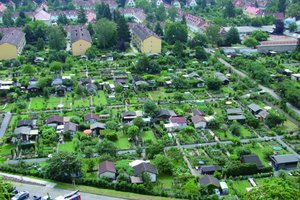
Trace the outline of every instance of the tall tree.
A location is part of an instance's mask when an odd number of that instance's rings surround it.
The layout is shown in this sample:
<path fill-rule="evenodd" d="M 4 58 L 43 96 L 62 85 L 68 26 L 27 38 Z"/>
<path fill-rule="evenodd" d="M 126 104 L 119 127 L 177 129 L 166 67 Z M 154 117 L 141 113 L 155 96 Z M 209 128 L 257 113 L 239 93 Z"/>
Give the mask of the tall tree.
<path fill-rule="evenodd" d="M 107 19 L 103 18 L 103 19 L 98 20 L 94 26 L 94 32 L 95 30 L 94 38 L 95 42 L 99 49 L 100 48 L 109 48 L 115 45 L 118 37 L 117 28 L 116 24 L 114 22 L 110 21 Z"/>
<path fill-rule="evenodd" d="M 58 18 L 57 23 L 63 25 L 68 25 L 69 24 L 69 20 L 66 16 L 65 14 L 60 14 Z M 79 14 L 78 17 L 79 19 Z M 78 22 L 80 23 L 79 20 Z"/>
<path fill-rule="evenodd" d="M 285 13 L 286 7 L 286 0 L 279 0 L 278 5 L 278 11 L 284 13 Z"/>
<path fill-rule="evenodd" d="M 231 17 L 229 18 L 234 17 L 236 16 L 236 12 L 233 4 L 231 0 L 228 0 L 225 6 L 224 12 L 224 16 L 227 17 Z"/>
<path fill-rule="evenodd" d="M 14 22 L 12 18 L 12 11 L 11 13 L 10 9 L 6 9 L 3 14 L 2 19 L 3 25 L 9 27 L 13 26 Z"/>
<path fill-rule="evenodd" d="M 174 21 L 175 21 L 175 20 L 177 16 L 177 8 L 173 6 L 168 10 L 168 15 L 171 20 Z"/>
<path fill-rule="evenodd" d="M 48 26 L 44 23 L 41 21 L 32 21 L 28 23 L 27 23 L 23 29 L 23 30 L 25 34 L 27 44 L 28 43 L 34 43 L 39 39 L 37 38 L 41 38 L 45 41 L 47 36 Z"/>
<path fill-rule="evenodd" d="M 9 183 L 3 180 L 2 176 L 0 179 L 0 199 L 6 200 L 7 198 L 7 200 L 10 199 L 11 196 L 10 193 L 13 189 L 13 186 Z"/>
<path fill-rule="evenodd" d="M 106 4 L 103 3 L 99 4 L 96 8 L 96 16 L 97 20 L 102 18 L 106 18 L 110 20 L 112 19 L 112 17 L 109 6 Z"/>
<path fill-rule="evenodd" d="M 160 21 L 164 21 L 166 18 L 167 17 L 166 12 L 164 5 L 165 4 L 161 4 L 155 11 L 155 15 L 157 20 Z"/>
<path fill-rule="evenodd" d="M 220 33 L 219 35 L 220 27 L 216 25 L 210 25 L 210 26 L 206 28 L 205 33 L 208 39 L 208 40 L 213 46 L 219 43 L 221 39 L 220 38 Z"/>
<path fill-rule="evenodd" d="M 163 35 L 163 29 L 161 27 L 160 23 L 158 22 L 157 21 L 154 32 L 159 36 L 162 37 Z"/>
<path fill-rule="evenodd" d="M 237 29 L 238 28 L 233 27 L 226 33 L 225 40 L 225 45 L 231 46 L 233 44 L 237 44 L 241 42 L 239 33 Z"/>
<path fill-rule="evenodd" d="M 52 158 L 48 160 L 48 165 L 46 169 L 46 177 L 54 180 L 63 181 L 71 181 L 73 178 L 81 176 L 82 159 L 77 155 L 73 153 L 65 152 L 61 152 L 53 154 Z"/>
<path fill-rule="evenodd" d="M 168 43 L 173 44 L 177 41 L 185 43 L 187 42 L 188 34 L 187 26 L 179 22 L 170 22 L 172 23 L 167 23 L 165 30 L 165 37 Z"/>
<path fill-rule="evenodd" d="M 49 47 L 54 50 L 61 50 L 65 49 L 66 45 L 65 33 L 63 31 L 60 27 L 54 27 L 56 26 L 52 27 L 51 27 L 49 31 Z"/>
<path fill-rule="evenodd" d="M 130 33 L 128 25 L 124 16 L 120 16 L 118 20 L 117 21 L 117 27 L 118 37 L 119 41 L 128 42 L 130 42 Z"/>
<path fill-rule="evenodd" d="M 85 24 L 87 21 L 86 14 L 85 13 L 85 9 L 84 11 L 83 7 L 80 7 L 78 15 L 78 19 L 77 22 L 81 24 Z"/>

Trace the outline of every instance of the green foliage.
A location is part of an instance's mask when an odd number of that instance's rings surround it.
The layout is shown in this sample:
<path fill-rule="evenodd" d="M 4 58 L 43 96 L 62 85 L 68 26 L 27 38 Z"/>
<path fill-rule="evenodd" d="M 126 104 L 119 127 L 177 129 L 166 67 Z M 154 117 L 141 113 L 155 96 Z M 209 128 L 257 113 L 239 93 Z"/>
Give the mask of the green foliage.
<path fill-rule="evenodd" d="M 172 175 L 173 164 L 172 163 L 170 159 L 171 158 L 169 158 L 162 154 L 157 154 L 159 155 L 155 155 L 153 162 L 157 168 L 160 175 L 161 174 L 165 174 Z"/>
<path fill-rule="evenodd" d="M 222 85 L 221 81 L 219 79 L 211 77 L 212 78 L 208 78 L 206 81 L 208 89 L 213 90 L 220 90 L 220 89 Z"/>
<path fill-rule="evenodd" d="M 96 44 L 98 48 L 104 48 L 104 49 L 113 47 L 116 43 L 118 35 L 117 31 L 117 27 L 115 23 L 107 19 L 103 18 L 99 20 L 98 20 L 94 26 L 94 30 L 95 32 L 93 37 Z"/>
<path fill-rule="evenodd" d="M 145 102 L 143 106 L 144 112 L 148 115 L 152 117 L 154 117 L 157 113 L 159 110 L 158 106 L 155 104 L 156 103 L 150 100 L 149 100 Z"/>
<path fill-rule="evenodd" d="M 174 44 L 177 41 L 185 43 L 187 42 L 188 34 L 187 26 L 179 22 L 169 22 L 171 23 L 167 23 L 165 29 L 165 37 L 166 41 L 170 44 Z"/>
<path fill-rule="evenodd" d="M 268 33 L 265 32 L 260 30 L 257 30 L 251 33 L 251 37 L 255 38 L 257 41 L 266 41 L 268 37 Z"/>
<path fill-rule="evenodd" d="M 3 14 L 2 19 L 3 25 L 9 27 L 13 26 L 14 22 L 12 18 L 12 11 L 11 13 L 10 9 L 6 9 Z"/>
<path fill-rule="evenodd" d="M 149 159 L 155 158 L 153 157 L 158 154 L 163 153 L 164 148 L 164 144 L 160 141 L 157 142 L 152 144 L 150 144 L 146 150 L 146 154 Z"/>
<path fill-rule="evenodd" d="M 85 13 L 85 9 L 84 11 L 83 7 L 80 7 L 78 14 L 78 18 L 77 22 L 81 24 L 85 24 L 87 21 L 86 14 Z"/>
<path fill-rule="evenodd" d="M 38 38 L 36 46 L 38 50 L 44 50 L 45 44 L 45 40 L 44 42 L 43 38 Z"/>
<path fill-rule="evenodd" d="M 229 17 L 231 18 L 236 16 L 235 8 L 232 2 L 233 1 L 227 1 L 226 6 L 225 4 L 224 17 Z"/>
<path fill-rule="evenodd" d="M 188 40 L 188 45 L 191 47 L 201 46 L 203 47 L 207 47 L 208 41 L 208 39 L 206 35 L 204 34 L 202 34 L 196 33 L 194 37 L 189 41 Z"/>
<path fill-rule="evenodd" d="M 153 74 L 158 73 L 161 71 L 161 68 L 159 64 L 155 61 L 154 60 L 150 61 L 150 60 L 147 56 L 143 54 L 138 60 L 138 61 L 135 66 L 135 69 L 137 73 L 149 73 Z"/>
<path fill-rule="evenodd" d="M 11 192 L 13 188 L 12 184 L 9 183 L 3 180 L 2 176 L 0 179 L 0 199 L 6 200 L 10 199 L 11 195 L 10 197 L 10 192 Z"/>
<path fill-rule="evenodd" d="M 206 52 L 203 47 L 198 46 L 196 47 L 195 48 L 195 57 L 198 59 L 204 61 L 202 60 L 207 60 L 209 58 L 209 54 L 207 53 Z"/>
<path fill-rule="evenodd" d="M 283 124 L 283 123 L 286 119 L 284 115 L 283 114 L 279 114 L 276 112 L 270 112 L 268 116 L 266 117 L 265 121 L 266 125 L 270 127 L 271 128 L 273 128 L 277 126 L 278 125 Z"/>
<path fill-rule="evenodd" d="M 112 17 L 109 6 L 110 5 L 102 3 L 97 6 L 96 7 L 96 16 L 97 20 L 104 18 L 109 19 L 107 20 L 111 20 L 112 18 Z"/>
<path fill-rule="evenodd" d="M 244 45 L 248 47 L 256 47 L 254 46 L 258 45 L 258 41 L 254 38 L 252 37 L 247 38 L 244 42 Z"/>
<path fill-rule="evenodd" d="M 96 146 L 96 150 L 100 155 L 107 154 L 113 157 L 115 157 L 117 152 L 117 149 L 112 142 L 106 139 L 102 140 L 104 141 L 99 142 Z"/>
<path fill-rule="evenodd" d="M 134 137 L 138 135 L 139 131 L 139 127 L 135 125 L 132 125 L 128 127 L 127 134 L 131 137 L 133 138 Z"/>
<path fill-rule="evenodd" d="M 238 28 L 232 27 L 231 27 L 229 31 L 226 33 L 225 40 L 225 45 L 230 46 L 233 44 L 239 44 L 241 42 L 238 30 L 236 29 Z"/>
<path fill-rule="evenodd" d="M 221 42 L 221 38 L 219 33 L 220 29 L 220 27 L 216 25 L 210 25 L 210 26 L 206 28 L 205 33 L 207 37 L 209 42 L 213 45 L 219 44 Z"/>
<path fill-rule="evenodd" d="M 50 28 L 49 33 L 49 47 L 54 50 L 64 50 L 66 47 L 66 42 L 65 35 L 61 27 L 54 26 Z"/>
<path fill-rule="evenodd" d="M 118 37 L 119 41 L 126 42 L 130 42 L 130 35 L 129 28 L 127 24 L 126 20 L 124 16 L 121 16 L 117 21 L 117 27 Z"/>
<path fill-rule="evenodd" d="M 28 23 L 27 23 L 23 29 L 23 30 L 25 34 L 27 44 L 28 43 L 33 43 L 37 41 L 39 39 L 37 38 L 42 38 L 45 42 L 47 35 L 48 28 L 47 26 L 44 22 L 40 21 L 32 21 Z"/>
<path fill-rule="evenodd" d="M 48 165 L 45 173 L 47 178 L 48 178 L 59 181 L 67 181 L 67 182 L 72 180 L 76 177 L 80 177 L 81 176 L 82 160 L 79 156 L 73 153 L 65 152 L 60 152 L 52 155 L 52 159 L 51 157 L 48 161 Z"/>

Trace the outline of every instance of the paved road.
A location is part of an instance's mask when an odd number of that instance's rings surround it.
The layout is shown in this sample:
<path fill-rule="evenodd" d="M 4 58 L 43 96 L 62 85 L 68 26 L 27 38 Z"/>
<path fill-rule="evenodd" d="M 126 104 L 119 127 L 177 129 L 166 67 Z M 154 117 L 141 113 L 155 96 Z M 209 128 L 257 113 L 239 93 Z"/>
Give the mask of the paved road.
<path fill-rule="evenodd" d="M 244 73 L 240 71 L 227 62 L 223 59 L 222 58 L 218 58 L 219 61 L 223 64 L 228 67 L 239 76 L 243 78 L 246 77 L 250 79 L 255 82 L 254 80 L 249 77 Z M 269 94 L 274 98 L 278 100 L 280 100 L 282 99 L 279 95 L 275 93 L 275 91 L 271 89 L 260 84 L 258 84 L 258 87 L 263 90 Z M 291 104 L 289 103 L 287 103 L 287 106 L 292 110 L 299 115 L 300 115 L 300 110 Z"/>
<path fill-rule="evenodd" d="M 15 182 L 13 182 L 13 185 L 16 186 L 17 190 L 20 191 L 27 191 L 29 192 L 31 197 L 36 194 L 43 196 L 45 196 L 49 193 L 52 198 L 65 195 L 70 193 L 73 191 L 56 188 L 49 188 L 49 187 L 33 185 Z M 81 199 L 84 200 L 123 200 L 120 198 L 111 197 L 105 196 L 92 194 L 86 193 L 82 193 L 81 191 Z"/>
<path fill-rule="evenodd" d="M 10 160 L 5 162 L 5 164 L 9 164 L 13 165 L 17 164 L 21 161 L 23 161 L 29 163 L 35 163 L 47 161 L 49 158 L 32 158 L 34 159 L 30 159 L 14 160 Z"/>
<path fill-rule="evenodd" d="M 300 160 L 300 156 L 294 149 L 289 146 L 283 141 L 282 140 L 281 138 L 277 138 L 277 142 L 279 143 L 289 151 L 293 153 L 294 155 L 298 157 L 299 161 Z"/>

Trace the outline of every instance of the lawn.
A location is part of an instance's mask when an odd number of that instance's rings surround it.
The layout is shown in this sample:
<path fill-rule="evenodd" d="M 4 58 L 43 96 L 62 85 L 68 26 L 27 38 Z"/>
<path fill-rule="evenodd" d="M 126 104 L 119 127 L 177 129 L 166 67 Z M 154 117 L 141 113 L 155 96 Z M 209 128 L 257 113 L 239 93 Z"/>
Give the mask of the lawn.
<path fill-rule="evenodd" d="M 114 142 L 114 145 L 119 149 L 129 149 L 131 145 L 129 141 L 128 142 L 128 137 L 122 133 L 120 132 L 118 132 L 118 140 Z"/>
<path fill-rule="evenodd" d="M 105 91 L 99 91 L 97 96 L 95 96 L 93 97 L 94 103 L 95 106 L 106 105 L 107 105 L 107 101 L 106 96 L 104 92 Z"/>
<path fill-rule="evenodd" d="M 69 142 L 65 142 L 64 144 L 60 144 L 59 147 L 59 151 L 68 152 L 74 152 L 75 151 L 74 148 L 73 144 L 70 140 Z"/>
<path fill-rule="evenodd" d="M 299 130 L 298 126 L 291 122 L 291 121 L 288 120 L 284 122 L 283 126 L 285 127 L 286 131 L 290 132 L 294 132 L 298 130 Z"/>
<path fill-rule="evenodd" d="M 77 107 L 90 107 L 90 97 L 86 98 L 76 98 L 74 102 L 74 105 L 72 106 Z"/>
<path fill-rule="evenodd" d="M 11 150 L 15 148 L 15 146 L 10 144 L 3 144 L 0 148 L 0 155 L 3 156 L 11 155 Z"/>
<path fill-rule="evenodd" d="M 48 101 L 47 108 L 48 109 L 52 109 L 57 108 L 57 107 L 60 103 L 60 98 L 58 97 L 50 97 Z"/>
<path fill-rule="evenodd" d="M 233 138 L 234 138 L 230 132 L 226 130 L 227 131 L 219 130 L 214 130 L 214 131 L 221 141 L 222 140 L 229 140 Z"/>
<path fill-rule="evenodd" d="M 150 131 L 146 131 L 141 134 L 141 138 L 142 137 L 144 141 L 151 140 L 153 142 L 157 141 L 156 140 L 156 138 L 151 130 Z"/>
<path fill-rule="evenodd" d="M 41 110 L 45 109 L 45 99 L 41 97 L 33 97 L 35 98 L 31 98 L 31 104 L 30 109 L 33 110 Z"/>
<path fill-rule="evenodd" d="M 232 189 L 236 191 L 237 193 L 241 195 L 246 193 L 246 188 L 251 187 L 251 186 L 248 180 L 244 180 L 242 181 L 233 181 L 231 186 L 229 186 L 229 188 L 232 187 Z M 230 188 L 229 191 L 231 193 L 233 192 Z"/>
<path fill-rule="evenodd" d="M 251 132 L 246 128 L 244 126 L 240 126 L 241 132 L 241 136 L 245 138 L 253 136 Z"/>
<path fill-rule="evenodd" d="M 165 97 L 166 98 L 173 96 L 173 93 L 166 93 L 164 88 L 160 87 L 159 90 L 153 91 L 149 91 L 148 93 L 150 98 L 156 101 L 161 99 L 162 101 Z"/>
<path fill-rule="evenodd" d="M 165 188 L 171 188 L 172 186 L 173 178 L 170 176 L 164 175 L 160 175 L 159 177 L 158 175 L 158 180 L 161 184 L 162 182 L 162 187 Z"/>

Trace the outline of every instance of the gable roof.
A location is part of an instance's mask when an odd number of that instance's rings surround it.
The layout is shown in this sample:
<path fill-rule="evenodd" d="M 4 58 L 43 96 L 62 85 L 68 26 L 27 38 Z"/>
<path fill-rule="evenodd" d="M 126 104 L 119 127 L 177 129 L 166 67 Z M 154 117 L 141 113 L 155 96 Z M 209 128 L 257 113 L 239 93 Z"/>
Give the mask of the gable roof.
<path fill-rule="evenodd" d="M 242 155 L 241 158 L 241 162 L 245 163 L 249 163 L 254 164 L 259 168 L 263 167 L 263 165 L 259 158 L 256 154 L 251 154 L 247 155 Z"/>
<path fill-rule="evenodd" d="M 272 155 L 271 158 L 278 164 L 290 163 L 297 162 L 299 161 L 298 157 L 293 154 L 286 154 L 284 155 Z"/>
<path fill-rule="evenodd" d="M 77 127 L 78 125 L 72 122 L 67 122 L 66 124 L 65 122 L 64 129 L 65 132 L 70 131 L 75 131 L 73 132 L 77 131 Z"/>
<path fill-rule="evenodd" d="M 50 20 L 51 16 L 51 15 L 42 9 L 40 9 L 34 16 L 35 19 L 38 20 L 47 21 L 45 20 Z"/>
<path fill-rule="evenodd" d="M 200 115 L 198 116 L 203 116 L 206 114 L 202 111 L 197 109 L 198 110 L 193 110 L 192 112 L 193 116 Z"/>
<path fill-rule="evenodd" d="M 186 123 L 186 118 L 184 117 L 171 117 L 170 120 L 172 123 Z"/>
<path fill-rule="evenodd" d="M 158 36 L 152 31 L 142 24 L 140 23 L 138 23 L 134 25 L 131 30 L 134 34 L 142 40 L 144 40 L 152 36 L 156 37 L 156 38 L 160 39 L 159 36 Z"/>
<path fill-rule="evenodd" d="M 152 173 L 154 174 L 158 174 L 157 168 L 153 165 L 149 163 L 141 163 L 138 165 L 134 166 L 134 176 L 138 176 L 143 173 L 146 172 Z"/>
<path fill-rule="evenodd" d="M 201 122 L 206 122 L 206 120 L 203 116 L 195 115 L 194 117 L 193 115 L 191 119 L 194 124 Z"/>
<path fill-rule="evenodd" d="M 21 30 L 17 29 L 10 29 L 10 31 L 7 31 L 4 35 L 0 42 L 0 44 L 8 43 L 9 44 L 16 46 L 17 48 L 20 47 L 25 39 L 25 32 L 24 34 Z"/>
<path fill-rule="evenodd" d="M 103 129 L 105 129 L 105 124 L 100 122 L 96 122 L 90 125 L 90 127 L 91 130 L 98 128 Z"/>
<path fill-rule="evenodd" d="M 227 114 L 230 115 L 239 115 L 243 114 L 243 112 L 241 108 L 230 108 L 226 109 Z"/>
<path fill-rule="evenodd" d="M 20 120 L 17 125 L 17 127 L 28 126 L 32 126 L 33 124 L 33 120 L 32 119 L 28 119 L 26 120 Z"/>
<path fill-rule="evenodd" d="M 100 162 L 98 169 L 99 174 L 106 173 L 104 172 L 109 172 L 116 173 L 116 171 L 114 163 L 110 161 L 105 161 L 101 163 Z"/>
<path fill-rule="evenodd" d="M 218 165 L 208 165 L 204 166 L 201 166 L 202 173 L 207 173 L 217 171 L 221 171 L 221 167 Z"/>
<path fill-rule="evenodd" d="M 89 32 L 86 28 L 87 27 L 80 25 L 76 25 L 78 26 L 70 26 L 69 29 L 70 35 L 70 39 L 71 43 L 73 43 L 79 40 L 84 40 L 90 43 L 92 43 L 92 41 L 91 36 Z"/>
<path fill-rule="evenodd" d="M 256 104 L 255 103 L 251 103 L 251 104 L 247 106 L 248 108 L 254 112 L 256 112 L 262 110 L 262 108 Z"/>
<path fill-rule="evenodd" d="M 136 112 L 131 111 L 127 111 L 122 113 L 122 117 L 131 116 L 136 116 Z"/>
<path fill-rule="evenodd" d="M 31 128 L 29 127 L 18 127 L 20 128 L 16 128 L 14 131 L 14 134 L 17 135 L 25 134 L 28 135 L 30 134 Z"/>
<path fill-rule="evenodd" d="M 99 116 L 95 114 L 89 113 L 91 114 L 86 114 L 84 117 L 84 121 L 89 121 L 91 119 L 99 119 Z"/>
<path fill-rule="evenodd" d="M 64 121 L 63 117 L 57 116 L 51 116 L 53 117 L 49 117 L 46 121 L 47 124 L 54 123 L 58 123 L 56 122 L 60 123 L 64 123 Z"/>
<path fill-rule="evenodd" d="M 203 176 L 203 177 L 199 179 L 199 184 L 202 185 L 213 185 L 217 187 L 220 187 L 220 183 L 218 179 L 214 177 L 209 175 L 207 175 Z"/>

